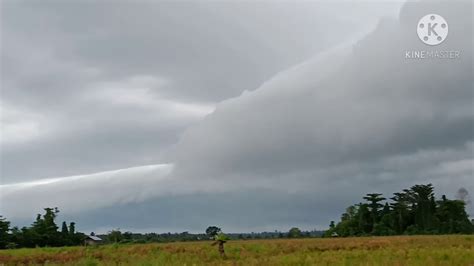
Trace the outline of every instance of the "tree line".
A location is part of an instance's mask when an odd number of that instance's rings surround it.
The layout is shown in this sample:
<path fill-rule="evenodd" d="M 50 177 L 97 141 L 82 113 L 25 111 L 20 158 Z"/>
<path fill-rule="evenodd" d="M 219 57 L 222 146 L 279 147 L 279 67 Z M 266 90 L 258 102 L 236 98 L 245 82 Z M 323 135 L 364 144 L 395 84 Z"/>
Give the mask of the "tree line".
<path fill-rule="evenodd" d="M 414 234 L 467 234 L 474 233 L 474 226 L 465 210 L 467 200 L 452 200 L 443 195 L 440 200 L 435 198 L 433 185 L 415 185 L 410 188 L 393 194 L 392 198 L 386 199 L 381 193 L 370 193 L 362 198 L 366 201 L 348 207 L 338 223 L 332 221 L 328 231 L 303 231 L 296 227 L 291 228 L 288 232 L 231 233 L 226 235 L 231 239 L 259 239 L 296 238 L 330 236 L 366 236 Z M 86 234 L 76 231 L 74 222 L 62 222 L 60 228 L 55 222 L 59 212 L 58 208 L 45 208 L 43 215 L 38 214 L 35 221 L 28 227 L 11 227 L 9 222 L 0 215 L 0 249 L 30 247 L 51 247 L 81 245 L 86 238 Z M 216 226 L 209 226 L 205 233 L 199 234 L 186 232 L 178 233 L 144 233 L 121 232 L 118 228 L 103 235 L 97 235 L 106 243 L 142 243 L 188 241 L 208 240 L 222 230 Z M 467 195 L 467 191 L 463 191 L 464 195 Z M 91 235 L 95 235 L 92 231 Z"/>
<path fill-rule="evenodd" d="M 43 247 L 73 246 L 82 245 L 87 236 L 83 233 L 76 231 L 76 223 L 63 221 L 60 228 L 56 223 L 59 211 L 59 208 L 45 208 L 43 215 L 37 214 L 36 220 L 28 227 L 17 228 L 17 226 L 11 227 L 11 223 L 0 215 L 0 249 Z M 191 233 L 187 232 L 175 233 L 135 233 L 127 231 L 123 232 L 118 229 L 111 230 L 106 234 L 101 234 L 97 235 L 92 231 L 90 235 L 97 236 L 102 239 L 101 243 L 106 244 L 150 243 L 158 243 L 208 240 L 213 239 L 216 234 L 222 230 L 216 226 L 209 226 L 204 233 Z M 243 240 L 258 239 L 292 238 L 315 237 L 320 237 L 325 231 L 302 231 L 294 226 L 287 232 L 276 231 L 271 232 L 231 233 L 226 235 L 231 239 L 238 239 Z"/>
<path fill-rule="evenodd" d="M 372 236 L 414 234 L 470 234 L 474 232 L 474 226 L 465 210 L 466 202 L 460 199 L 453 200 L 449 199 L 444 195 L 440 199 L 436 199 L 434 192 L 434 188 L 432 184 L 425 185 L 415 185 L 408 189 L 395 193 L 388 199 L 384 197 L 381 193 L 370 193 L 362 198 L 366 201 L 348 207 L 338 223 L 331 221 L 329 230 L 325 232 L 325 236 Z"/>
<path fill-rule="evenodd" d="M 20 229 L 17 227 L 10 228 L 10 222 L 1 216 L 0 217 L 0 249 L 11 248 L 34 247 L 41 247 L 48 246 L 53 247 L 64 246 L 81 245 L 85 235 L 75 230 L 75 223 L 71 221 L 68 225 L 64 220 L 60 230 L 55 221 L 59 212 L 58 208 L 44 208 L 45 213 L 43 215 L 38 214 L 35 220 L 30 227 L 23 227 Z"/>
<path fill-rule="evenodd" d="M 216 226 L 209 226 L 204 233 L 190 233 L 186 231 L 179 233 L 135 233 L 127 231 L 123 232 L 119 229 L 112 230 L 106 234 L 99 234 L 97 236 L 103 239 L 105 243 L 118 243 L 122 244 L 133 243 L 162 243 L 175 242 L 198 241 L 204 240 L 205 241 L 212 239 L 221 229 Z M 270 239 L 285 238 L 304 238 L 321 237 L 324 233 L 324 231 L 310 230 L 312 231 L 303 231 L 296 227 L 292 227 L 289 231 L 285 232 L 280 231 L 264 232 L 238 233 L 225 233 L 232 240 Z"/>

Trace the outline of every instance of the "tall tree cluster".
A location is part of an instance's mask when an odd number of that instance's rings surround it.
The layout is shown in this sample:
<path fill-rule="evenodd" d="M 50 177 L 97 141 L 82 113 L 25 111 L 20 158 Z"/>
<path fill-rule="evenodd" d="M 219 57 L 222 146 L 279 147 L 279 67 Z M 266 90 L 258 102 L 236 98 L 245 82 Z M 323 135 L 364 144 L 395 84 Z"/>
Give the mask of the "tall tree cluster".
<path fill-rule="evenodd" d="M 71 222 L 69 225 L 65 222 L 62 223 L 62 226 L 60 231 L 55 221 L 59 212 L 58 208 L 44 208 L 45 213 L 43 215 L 38 214 L 35 220 L 30 227 L 24 227 L 20 229 L 17 227 L 10 228 L 10 222 L 0 216 L 0 249 L 25 247 L 62 246 L 77 245 L 81 244 L 84 238 L 84 234 L 75 231 L 75 223 Z"/>
<path fill-rule="evenodd" d="M 379 193 L 370 193 L 363 197 L 365 201 L 347 208 L 345 213 L 341 217 L 341 221 L 336 224 L 332 221 L 330 228 L 325 234 L 327 236 L 353 236 L 376 235 L 424 234 L 458 234 L 460 233 L 469 234 L 474 232 L 474 226 L 471 222 L 465 210 L 466 201 L 460 200 L 452 200 L 448 199 L 443 195 L 438 201 L 435 197 L 433 184 L 415 185 L 409 189 L 405 189 L 401 192 L 394 193 L 390 199 L 385 198 Z"/>

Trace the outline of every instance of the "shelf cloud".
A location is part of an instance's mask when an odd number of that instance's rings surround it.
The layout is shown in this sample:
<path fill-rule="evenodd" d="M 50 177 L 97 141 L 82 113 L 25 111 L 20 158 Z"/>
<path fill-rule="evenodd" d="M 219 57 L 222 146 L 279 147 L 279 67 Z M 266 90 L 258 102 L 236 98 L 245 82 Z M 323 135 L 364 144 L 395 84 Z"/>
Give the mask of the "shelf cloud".
<path fill-rule="evenodd" d="M 69 214 L 79 213 L 88 210 L 109 207 L 115 204 L 120 204 L 134 202 L 142 202 L 159 191 L 167 191 L 166 187 L 168 175 L 172 170 L 173 166 L 169 164 L 162 164 L 160 165 L 149 165 L 83 175 L 44 179 L 32 181 L 4 185 L 0 185 L 2 214 L 8 217 L 21 218 L 28 218 L 46 206 L 54 206 L 59 208 Z M 11 203 L 11 202 L 21 205 L 21 209 Z"/>
<path fill-rule="evenodd" d="M 88 51 L 80 33 L 72 39 L 85 46 L 74 46 L 75 64 L 64 64 L 55 56 L 51 66 L 62 71 L 72 68 L 78 75 L 65 75 L 67 83 L 80 78 L 70 93 L 58 92 L 58 103 L 48 104 L 60 84 L 49 84 L 46 93 L 7 91 L 7 134 L 25 136 L 7 140 L 3 153 L 4 177 L 0 198 L 2 214 L 23 219 L 48 206 L 58 206 L 68 215 L 81 222 L 79 213 L 111 213 L 125 217 L 148 217 L 134 220 L 134 228 L 169 227 L 178 226 L 198 230 L 207 223 L 222 222 L 231 230 L 286 228 L 291 225 L 292 217 L 304 217 L 296 221 L 303 227 L 323 227 L 346 207 L 367 192 L 391 193 L 418 183 L 434 183 L 438 194 L 453 196 L 461 187 L 470 192 L 474 191 L 474 138 L 472 31 L 472 2 L 405 2 L 397 16 L 356 23 L 343 10 L 343 4 L 325 6 L 327 12 L 341 9 L 328 30 L 314 25 L 315 37 L 307 37 L 311 30 L 303 27 L 299 35 L 290 27 L 281 29 L 302 37 L 302 47 L 293 47 L 288 43 L 279 43 L 278 30 L 269 26 L 280 9 L 257 9 L 266 14 L 261 20 L 252 12 L 246 21 L 236 22 L 239 14 L 248 12 L 248 7 L 236 4 L 234 11 L 220 5 L 200 5 L 194 16 L 213 15 L 187 26 L 178 23 L 184 11 L 179 4 L 165 7 L 176 12 L 159 18 L 180 28 L 179 34 L 157 25 L 148 45 L 162 47 L 154 54 L 147 44 L 141 42 L 135 55 L 123 53 L 123 46 L 113 45 L 114 52 L 103 47 Z M 434 48 L 419 41 L 415 28 L 418 20 L 428 12 L 441 14 L 449 24 L 449 35 L 446 41 Z M 406 51 L 459 51 L 459 58 L 407 58 Z M 41 73 L 24 73 L 32 83 L 26 84 L 8 75 L 11 88 L 26 88 L 30 85 L 47 83 Z M 102 29 L 110 40 L 120 40 L 121 31 L 107 24 L 87 33 L 97 37 Z M 141 28 L 135 32 L 126 31 L 126 46 L 143 33 Z M 209 36 L 201 40 L 193 32 L 210 24 Z M 292 15 L 302 12 L 300 7 L 285 14 L 302 27 L 306 24 Z M 110 227 L 127 228 L 127 218 L 114 220 Z M 144 12 L 144 25 L 151 19 L 151 13 L 136 7 L 128 12 Z M 97 222 L 84 217 L 87 228 L 100 227 Z M 230 37 L 229 31 L 247 39 L 252 45 Z M 20 100 L 24 94 L 35 95 L 30 103 Z M 182 41 L 190 36 L 197 37 L 189 47 Z M 235 217 L 255 216 L 253 224 Z M 224 21 L 215 10 L 222 10 L 230 18 Z M 322 15 L 316 19 L 318 25 L 330 18 Z M 213 22 L 226 21 L 225 30 Z M 355 27 L 352 33 L 345 32 L 352 23 Z M 135 28 L 136 24 L 129 21 L 125 27 Z M 259 25 L 253 33 L 248 26 Z M 60 178 L 42 179 L 50 176 L 65 176 Z M 168 55 L 176 47 L 175 57 Z M 148 57 L 156 55 L 156 64 Z M 352 37 L 340 39 L 339 34 Z"/>

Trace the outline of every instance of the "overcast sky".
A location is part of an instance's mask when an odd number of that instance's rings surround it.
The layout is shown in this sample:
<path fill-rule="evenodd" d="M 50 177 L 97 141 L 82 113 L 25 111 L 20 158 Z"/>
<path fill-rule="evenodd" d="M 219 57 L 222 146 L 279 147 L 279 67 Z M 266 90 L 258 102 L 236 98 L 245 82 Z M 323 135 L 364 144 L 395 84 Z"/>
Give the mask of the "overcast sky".
<path fill-rule="evenodd" d="M 347 206 L 360 201 L 363 194 L 370 192 L 392 193 L 419 183 L 434 183 L 438 193 L 453 197 L 461 186 L 474 194 L 474 125 L 472 49 L 472 5 L 469 1 L 452 3 L 427 1 L 405 4 L 401 1 L 255 2 L 229 1 L 15 1 L 3 0 L 1 4 L 1 158 L 0 213 L 17 224 L 28 224 L 43 207 L 58 206 L 61 211 L 60 219 L 76 220 L 79 229 L 105 232 L 113 228 L 138 231 L 203 231 L 209 224 L 217 224 L 227 231 L 285 230 L 293 226 L 309 229 L 324 229 L 330 221 L 337 219 Z M 434 48 L 423 44 L 415 33 L 418 20 L 429 12 L 442 15 L 449 23 L 449 39 Z M 405 50 L 460 51 L 459 59 L 405 59 Z"/>

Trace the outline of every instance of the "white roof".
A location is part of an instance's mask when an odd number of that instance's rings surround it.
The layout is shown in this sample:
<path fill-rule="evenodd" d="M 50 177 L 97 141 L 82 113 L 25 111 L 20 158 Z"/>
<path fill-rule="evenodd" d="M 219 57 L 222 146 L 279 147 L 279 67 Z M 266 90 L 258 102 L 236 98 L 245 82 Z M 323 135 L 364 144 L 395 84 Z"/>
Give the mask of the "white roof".
<path fill-rule="evenodd" d="M 96 236 L 92 236 L 91 235 L 87 236 L 87 237 L 95 241 L 102 241 L 102 239 Z"/>

